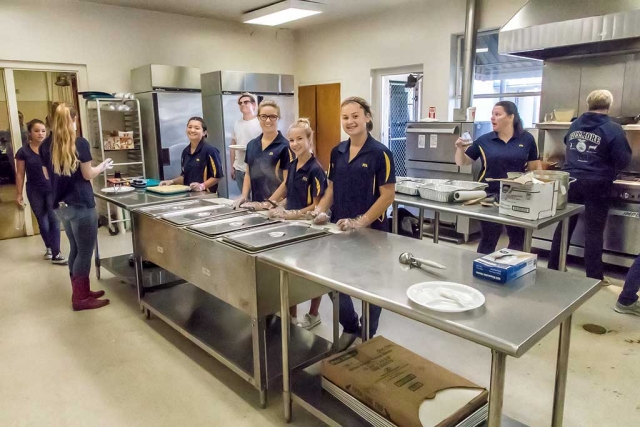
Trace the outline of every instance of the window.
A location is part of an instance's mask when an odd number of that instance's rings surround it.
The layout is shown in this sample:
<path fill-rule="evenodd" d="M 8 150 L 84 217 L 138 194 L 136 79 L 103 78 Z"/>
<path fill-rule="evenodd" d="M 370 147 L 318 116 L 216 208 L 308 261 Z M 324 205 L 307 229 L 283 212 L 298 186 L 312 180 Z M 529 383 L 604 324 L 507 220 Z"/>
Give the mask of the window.
<path fill-rule="evenodd" d="M 498 50 L 498 32 L 494 31 L 478 32 L 478 37 L 476 49 L 476 65 L 473 88 L 472 106 L 476 106 L 476 121 L 490 121 L 491 111 L 496 102 L 503 100 L 513 101 L 517 106 L 525 128 L 529 128 L 539 121 L 539 112 L 543 63 L 540 61 L 506 55 L 499 55 Z M 464 36 L 458 36 L 458 62 L 456 83 L 456 97 L 459 103 L 461 92 L 462 58 L 464 42 Z"/>

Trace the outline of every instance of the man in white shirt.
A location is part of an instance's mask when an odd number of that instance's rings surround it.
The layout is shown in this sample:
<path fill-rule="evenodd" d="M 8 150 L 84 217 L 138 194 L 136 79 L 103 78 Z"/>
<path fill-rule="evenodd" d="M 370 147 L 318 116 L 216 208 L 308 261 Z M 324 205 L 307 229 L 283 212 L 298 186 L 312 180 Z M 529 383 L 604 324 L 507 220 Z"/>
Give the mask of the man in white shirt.
<path fill-rule="evenodd" d="M 238 99 L 238 103 L 240 110 L 244 117 L 235 123 L 233 130 L 231 144 L 234 145 L 241 145 L 245 147 L 253 139 L 263 133 L 256 115 L 257 101 L 256 96 L 249 93 L 243 92 Z M 231 176 L 236 182 L 241 193 L 243 185 L 246 168 L 246 163 L 244 162 L 245 150 L 232 149 L 230 152 L 230 159 L 233 166 L 231 170 Z"/>

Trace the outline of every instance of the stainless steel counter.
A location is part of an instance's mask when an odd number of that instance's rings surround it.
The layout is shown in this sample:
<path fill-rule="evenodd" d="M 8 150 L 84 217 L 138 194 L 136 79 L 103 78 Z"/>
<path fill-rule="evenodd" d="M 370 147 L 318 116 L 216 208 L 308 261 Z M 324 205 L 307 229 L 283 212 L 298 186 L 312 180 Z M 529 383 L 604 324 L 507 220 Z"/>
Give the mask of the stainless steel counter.
<path fill-rule="evenodd" d="M 422 239 L 424 222 L 424 210 L 430 210 L 435 212 L 433 223 L 434 230 L 433 235 L 434 244 L 439 242 L 439 223 L 440 213 L 448 213 L 473 219 L 523 228 L 525 232 L 524 251 L 531 252 L 533 232 L 560 222 L 562 227 L 560 256 L 559 263 L 559 270 L 564 271 L 566 264 L 566 256 L 568 245 L 568 223 L 571 216 L 577 215 L 584 211 L 584 205 L 570 204 L 563 210 L 557 210 L 555 215 L 541 220 L 527 220 L 500 214 L 498 207 L 486 207 L 479 204 L 467 206 L 457 203 L 447 203 L 430 201 L 417 196 L 412 196 L 396 193 L 393 208 L 392 231 L 397 234 L 398 230 L 398 205 L 415 207 L 419 209 L 419 238 Z"/>
<path fill-rule="evenodd" d="M 93 192 L 95 197 L 104 200 L 128 211 L 141 207 L 148 206 L 186 199 L 203 197 L 208 198 L 217 198 L 217 196 L 209 193 L 201 192 L 190 192 L 166 195 L 156 193 L 148 192 L 144 189 L 136 189 L 134 192 L 110 194 L 104 193 L 98 190 Z"/>
<path fill-rule="evenodd" d="M 474 342 L 492 349 L 493 353 L 489 426 L 500 425 L 506 355 L 519 357 L 557 326 L 561 324 L 561 333 L 554 416 L 562 412 L 569 343 L 570 315 L 599 289 L 598 281 L 542 268 L 505 285 L 477 279 L 472 274 L 472 261 L 480 255 L 472 252 L 371 230 L 362 230 L 302 243 L 290 248 L 281 248 L 258 255 L 259 262 L 281 269 L 281 307 L 288 307 L 288 295 L 292 277 L 301 277 L 325 286 L 327 290 L 341 292 Z M 409 302 L 406 291 L 412 284 L 433 280 L 445 280 L 466 284 L 482 292 L 487 300 L 483 307 L 466 313 L 452 314 L 433 312 Z M 411 269 L 398 262 L 399 254 L 406 252 L 447 265 L 447 270 L 430 272 L 416 268 Z M 285 416 L 290 417 L 290 404 L 287 383 L 285 397 Z"/>
<path fill-rule="evenodd" d="M 270 381 L 281 375 L 280 326 L 272 324 L 273 314 L 280 310 L 279 283 L 279 270 L 256 262 L 256 255 L 237 248 L 217 237 L 208 237 L 185 226 L 177 225 L 136 208 L 132 213 L 135 264 L 139 301 L 148 315 L 155 314 L 254 386 L 260 393 L 261 403 L 266 406 L 266 391 Z M 296 326 L 292 326 L 295 332 L 295 363 L 303 367 L 316 362 L 329 355 L 331 343 Z M 144 273 L 142 259 L 150 261 L 187 282 L 175 286 L 150 289 L 142 284 Z M 296 283 L 299 291 L 292 293 L 292 305 L 309 300 L 324 293 L 323 287 L 300 277 Z M 243 212 L 239 212 L 238 221 L 247 215 Z M 267 229 L 268 224 L 251 230 Z M 337 317 L 337 299 L 333 306 Z"/>

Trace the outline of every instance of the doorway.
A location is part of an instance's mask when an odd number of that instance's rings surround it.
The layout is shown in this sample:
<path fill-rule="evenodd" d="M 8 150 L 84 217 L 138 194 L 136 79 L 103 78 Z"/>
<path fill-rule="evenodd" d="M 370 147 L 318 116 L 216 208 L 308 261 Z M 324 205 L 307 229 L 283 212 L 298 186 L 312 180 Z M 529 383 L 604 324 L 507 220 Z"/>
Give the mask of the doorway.
<path fill-rule="evenodd" d="M 299 118 L 309 118 L 314 134 L 314 152 L 317 159 L 326 171 L 329 167 L 331 150 L 340 142 L 341 138 L 340 112 L 341 92 L 341 88 L 339 83 L 327 84 L 301 86 L 298 87 Z"/>
<path fill-rule="evenodd" d="M 419 120 L 421 112 L 421 83 L 422 73 L 405 73 L 407 74 L 382 75 L 381 108 L 381 142 L 390 149 L 394 157 L 397 176 L 407 176 L 406 165 L 406 123 Z"/>
<path fill-rule="evenodd" d="M 24 221 L 19 221 L 20 209 L 16 201 L 17 188 L 15 155 L 20 148 L 29 145 L 27 126 L 31 120 L 38 119 L 46 123 L 49 131 L 53 108 L 59 103 L 64 102 L 74 105 L 80 112 L 78 100 L 78 81 L 76 72 L 61 70 L 54 71 L 0 68 L 0 239 L 16 238 L 34 234 L 39 232 L 35 218 L 30 208 L 24 184 L 22 189 L 23 199 L 26 205 L 24 212 Z M 79 114 L 78 129 L 81 133 L 81 119 Z"/>

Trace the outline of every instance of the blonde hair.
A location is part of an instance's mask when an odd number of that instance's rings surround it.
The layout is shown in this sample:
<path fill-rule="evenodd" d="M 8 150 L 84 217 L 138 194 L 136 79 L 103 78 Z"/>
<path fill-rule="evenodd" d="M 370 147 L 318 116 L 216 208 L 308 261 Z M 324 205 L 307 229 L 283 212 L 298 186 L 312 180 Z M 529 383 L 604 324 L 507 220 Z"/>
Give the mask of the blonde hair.
<path fill-rule="evenodd" d="M 70 176 L 77 170 L 79 161 L 77 155 L 75 144 L 76 136 L 76 132 L 73 126 L 76 115 L 75 107 L 62 103 L 56 108 L 53 118 L 52 129 L 52 136 L 51 159 L 54 173 L 60 175 Z"/>
<path fill-rule="evenodd" d="M 607 90 L 593 90 L 587 97 L 587 101 L 588 107 L 590 111 L 599 110 L 609 110 L 611 105 L 613 102 L 613 96 L 611 92 Z"/>
<path fill-rule="evenodd" d="M 372 118 L 373 116 L 370 104 L 363 98 L 355 96 L 353 97 L 349 97 L 342 101 L 340 108 L 342 109 L 345 105 L 352 103 L 358 104 L 362 108 L 366 115 L 368 115 L 370 119 L 367 123 L 366 127 L 367 131 L 373 130 L 373 122 Z"/>
<path fill-rule="evenodd" d="M 280 108 L 276 101 L 268 99 L 265 99 L 259 104 L 257 114 L 260 115 L 261 109 L 265 107 L 270 106 L 276 109 L 278 117 L 279 115 L 280 117 Z"/>
<path fill-rule="evenodd" d="M 288 132 L 295 128 L 299 128 L 304 129 L 306 137 L 308 138 L 311 143 L 313 140 L 313 132 L 310 121 L 308 118 L 299 118 L 289 127 Z"/>

